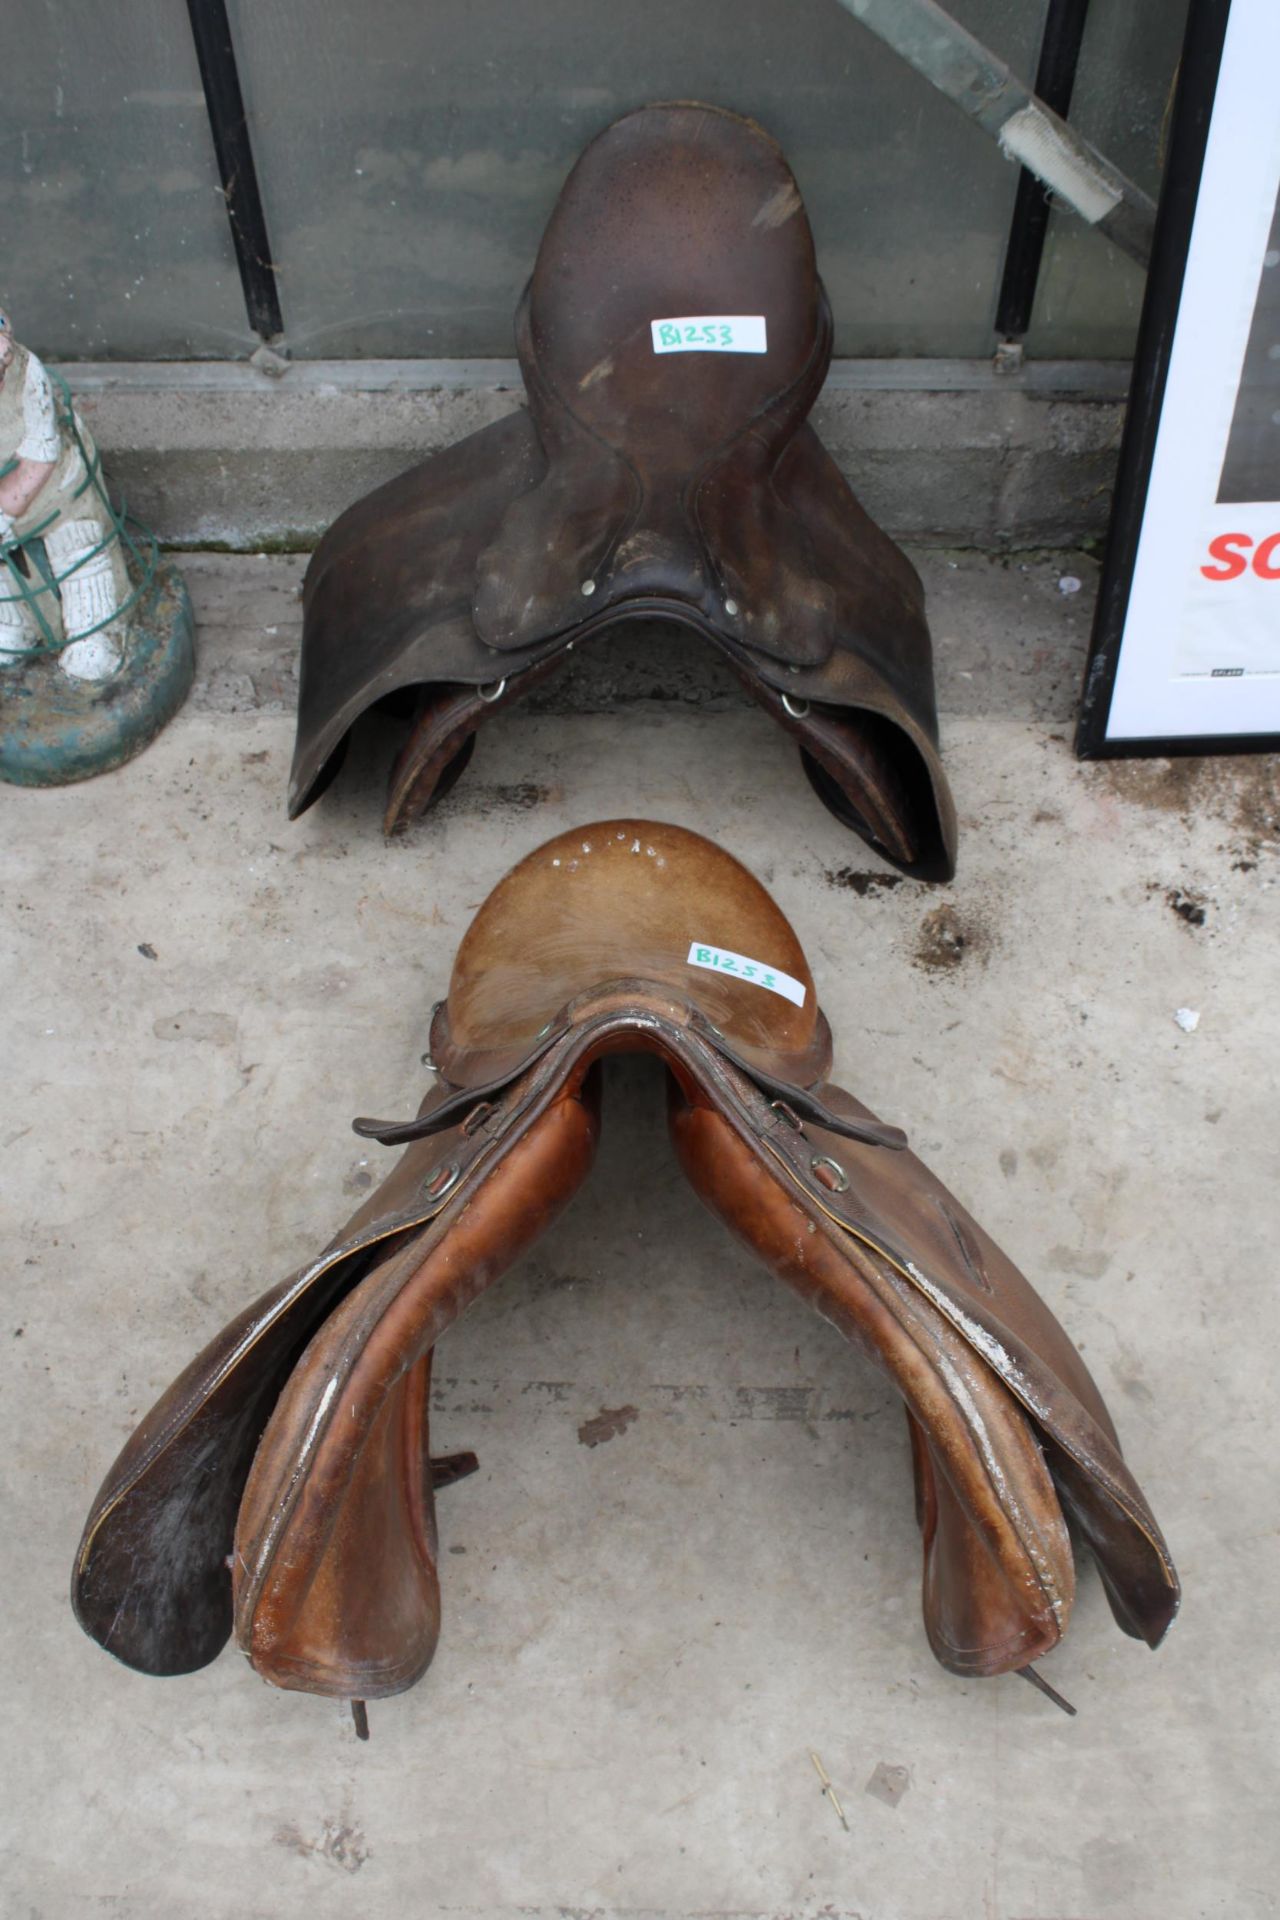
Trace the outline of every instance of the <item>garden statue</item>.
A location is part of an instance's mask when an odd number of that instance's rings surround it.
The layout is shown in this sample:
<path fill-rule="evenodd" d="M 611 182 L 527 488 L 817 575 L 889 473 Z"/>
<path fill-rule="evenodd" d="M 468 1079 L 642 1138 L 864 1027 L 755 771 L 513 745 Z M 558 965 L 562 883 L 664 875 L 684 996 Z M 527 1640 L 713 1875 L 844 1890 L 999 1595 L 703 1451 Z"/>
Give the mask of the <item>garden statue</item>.
<path fill-rule="evenodd" d="M 97 449 L 61 378 L 15 339 L 7 308 L 0 302 L 0 778 L 20 785 L 64 784 L 116 766 L 141 749 L 176 711 L 190 686 L 194 665 L 190 607 L 177 569 L 159 563 L 155 543 L 115 510 L 104 486 Z"/>

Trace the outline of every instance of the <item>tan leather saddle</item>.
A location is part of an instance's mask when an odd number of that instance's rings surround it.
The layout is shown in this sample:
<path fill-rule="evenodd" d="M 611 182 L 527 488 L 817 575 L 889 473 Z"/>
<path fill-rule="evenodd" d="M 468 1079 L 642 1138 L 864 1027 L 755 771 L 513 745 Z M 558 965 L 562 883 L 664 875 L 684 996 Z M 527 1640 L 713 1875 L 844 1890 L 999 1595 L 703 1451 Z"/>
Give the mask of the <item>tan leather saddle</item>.
<path fill-rule="evenodd" d="M 667 618 L 712 641 L 751 694 L 796 740 L 820 798 L 892 863 L 921 879 L 948 878 L 954 869 L 956 817 L 939 758 L 931 647 L 919 578 L 905 556 L 867 516 L 806 420 L 831 360 L 831 320 L 800 195 L 780 148 L 755 124 L 718 108 L 678 103 L 633 111 L 595 139 L 577 163 L 551 216 L 515 326 L 529 406 L 442 452 L 349 508 L 321 541 L 307 571 L 297 734 L 289 814 L 306 810 L 336 772 L 353 723 L 375 703 L 398 694 L 411 701 L 412 729 L 392 772 L 384 825 L 391 833 L 419 815 L 464 769 L 479 725 L 565 661 L 571 647 L 626 620 Z"/>
<path fill-rule="evenodd" d="M 907 1406 L 924 1551 L 923 1605 L 929 1644 L 944 1667 L 969 1676 L 1023 1670 L 1061 1638 L 1071 1612 L 1075 1579 L 1068 1521 L 1091 1549 L 1121 1628 L 1157 1645 L 1178 1606 L 1178 1579 L 1152 1513 L 1124 1463 L 1108 1413 L 1079 1355 L 1031 1286 L 891 1127 L 827 1080 L 832 1042 L 797 935 L 762 887 L 728 854 L 682 828 L 624 818 L 563 835 L 530 854 L 487 898 L 463 940 L 429 1036 L 436 1083 L 412 1122 L 356 1122 L 359 1133 L 405 1149 L 394 1169 L 316 1260 L 243 1311 L 177 1380 L 131 1438 L 93 1504 L 75 1567 L 72 1602 L 86 1631 L 129 1665 L 155 1674 L 193 1670 L 214 1658 L 231 1632 L 258 1672 L 276 1685 L 364 1701 L 409 1687 L 431 1661 L 441 1618 L 426 1403 L 433 1350 L 450 1323 L 539 1235 L 587 1176 L 596 1144 L 601 1056 L 644 1049 L 668 1067 L 670 1132 L 683 1170 L 709 1208 L 893 1381 Z"/>

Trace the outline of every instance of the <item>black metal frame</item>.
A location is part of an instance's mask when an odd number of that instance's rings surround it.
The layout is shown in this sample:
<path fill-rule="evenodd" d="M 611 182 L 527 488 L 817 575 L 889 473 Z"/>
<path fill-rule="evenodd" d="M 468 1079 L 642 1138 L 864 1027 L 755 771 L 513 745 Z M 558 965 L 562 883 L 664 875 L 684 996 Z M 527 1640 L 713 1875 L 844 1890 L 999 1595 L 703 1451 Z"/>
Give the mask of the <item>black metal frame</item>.
<path fill-rule="evenodd" d="M 1026 168 L 1021 169 L 1009 233 L 995 322 L 996 333 L 1004 340 L 1021 341 L 1030 327 L 1051 210 L 1049 188 Z M 1090 0 L 1049 0 L 1034 86 L 1037 96 L 1065 120 L 1074 86 Z"/>
<path fill-rule="evenodd" d="M 1128 411 L 1119 459 L 1114 500 L 1075 742 L 1076 756 L 1085 759 L 1280 751 L 1280 735 L 1269 733 L 1108 739 L 1106 732 L 1168 374 L 1231 0 L 1191 0 L 1151 263 L 1136 346 Z"/>
<path fill-rule="evenodd" d="M 225 0 L 186 0 L 216 156 L 250 327 L 265 343 L 279 342 L 284 330 L 275 266 L 272 258 Z"/>

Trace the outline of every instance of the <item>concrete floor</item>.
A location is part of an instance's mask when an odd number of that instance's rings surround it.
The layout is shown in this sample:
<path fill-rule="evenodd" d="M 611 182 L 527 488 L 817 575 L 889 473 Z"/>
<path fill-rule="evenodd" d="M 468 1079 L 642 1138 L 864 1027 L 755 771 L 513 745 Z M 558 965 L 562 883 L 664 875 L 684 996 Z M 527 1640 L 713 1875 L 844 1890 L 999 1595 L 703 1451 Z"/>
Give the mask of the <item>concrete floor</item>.
<path fill-rule="evenodd" d="M 1276 1591 L 1276 1054 L 1280 807 L 1275 764 L 1254 759 L 1079 767 L 1068 747 L 1093 574 L 1077 555 L 1008 562 L 926 553 L 948 763 L 963 820 L 960 876 L 945 890 L 897 882 L 815 803 L 788 742 L 708 670 L 671 694 L 688 642 L 662 641 L 659 671 L 622 638 L 584 667 L 575 698 L 495 720 L 457 792 L 404 843 L 384 847 L 376 825 L 390 735 L 374 727 L 325 801 L 293 828 L 285 820 L 298 562 L 191 558 L 203 654 L 199 689 L 171 730 L 132 767 L 79 789 L 3 793 L 8 1087 L 2 1170 L 10 1271 L 4 1359 L 6 1913 L 17 1916 L 214 1917 L 809 1916 L 814 1920 L 1177 1920 L 1274 1912 L 1278 1721 L 1270 1607 Z M 682 821 L 719 839 L 765 879 L 802 934 L 836 1035 L 839 1078 L 896 1122 L 1034 1279 L 1087 1353 L 1180 1564 L 1184 1615 L 1156 1657 L 1117 1632 L 1091 1574 L 1047 1675 L 1080 1709 L 1070 1721 L 1016 1679 L 966 1685 L 935 1667 L 923 1638 L 905 1428 L 892 1393 L 703 1215 L 670 1158 L 651 1064 L 616 1062 L 599 1168 L 561 1225 L 446 1340 L 437 1366 L 435 1448 L 477 1450 L 481 1473 L 440 1496 L 446 1620 L 437 1664 L 413 1694 L 374 1707 L 368 1747 L 335 1704 L 271 1692 L 230 1651 L 205 1673 L 160 1683 L 120 1668 L 78 1632 L 65 1593 L 87 1503 L 135 1418 L 227 1316 L 323 1242 L 375 1176 L 382 1152 L 348 1133 L 351 1114 L 407 1112 L 419 1096 L 425 1021 L 471 913 L 510 863 L 555 831 L 624 809 Z M 622 1406 L 638 1414 L 605 1444 L 584 1445 L 579 1427 Z M 848 1832 L 819 1791 L 813 1749 L 844 1800 Z"/>

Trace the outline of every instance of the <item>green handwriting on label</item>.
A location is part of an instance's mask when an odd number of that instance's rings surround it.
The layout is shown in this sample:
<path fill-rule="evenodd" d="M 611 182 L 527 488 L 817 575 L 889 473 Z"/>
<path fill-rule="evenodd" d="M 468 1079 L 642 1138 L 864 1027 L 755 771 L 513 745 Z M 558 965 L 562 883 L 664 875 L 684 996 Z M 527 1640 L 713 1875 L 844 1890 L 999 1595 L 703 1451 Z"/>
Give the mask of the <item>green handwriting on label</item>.
<path fill-rule="evenodd" d="M 693 941 L 689 948 L 685 964 L 723 974 L 768 990 L 791 1001 L 802 1008 L 807 994 L 804 984 L 778 968 L 773 968 L 741 954 L 706 943 Z"/>
<path fill-rule="evenodd" d="M 703 314 L 660 318 L 650 322 L 653 351 L 657 354 L 693 353 L 764 354 L 767 350 L 767 327 L 764 315 Z"/>
<path fill-rule="evenodd" d="M 682 345 L 711 347 L 732 348 L 734 341 L 732 324 L 708 322 L 698 325 L 687 325 L 682 328 L 672 321 L 658 322 L 659 345 L 671 350 Z"/>
<path fill-rule="evenodd" d="M 696 946 L 692 957 L 694 964 L 711 969 L 735 974 L 744 979 L 750 980 L 777 992 L 777 978 L 775 973 L 750 960 L 741 960 L 733 954 Z"/>

